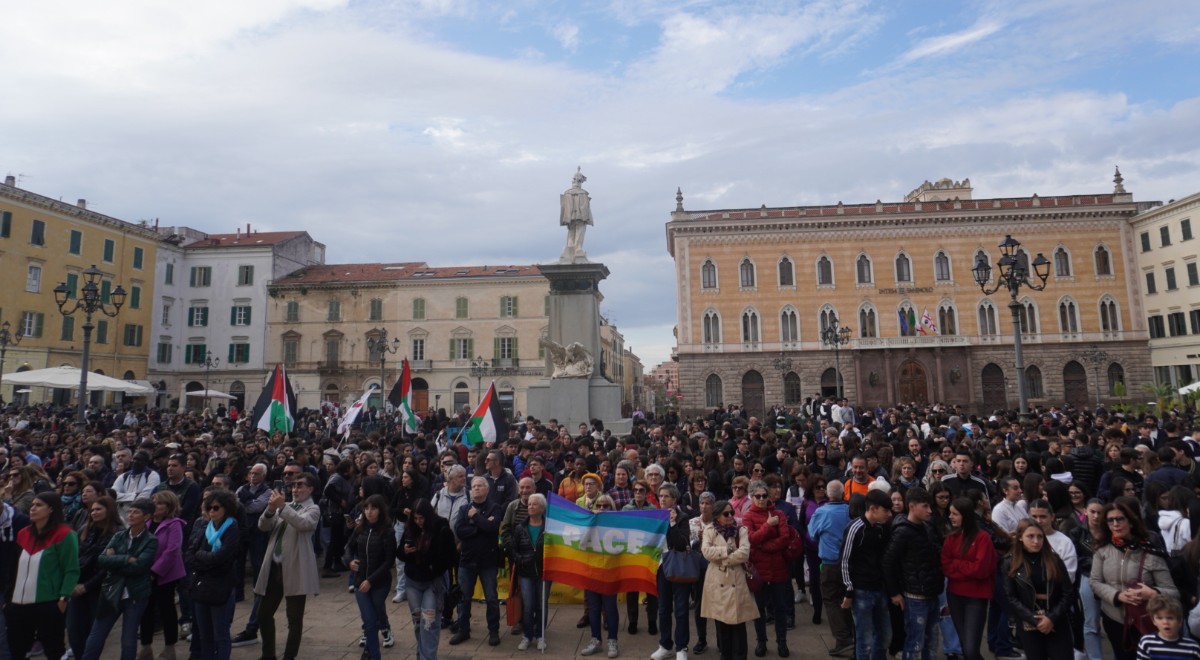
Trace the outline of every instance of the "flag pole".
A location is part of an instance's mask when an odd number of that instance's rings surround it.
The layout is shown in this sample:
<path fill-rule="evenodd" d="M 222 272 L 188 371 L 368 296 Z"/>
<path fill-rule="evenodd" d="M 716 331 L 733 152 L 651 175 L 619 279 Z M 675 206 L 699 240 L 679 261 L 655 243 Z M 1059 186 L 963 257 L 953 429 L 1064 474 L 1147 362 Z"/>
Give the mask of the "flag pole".
<path fill-rule="evenodd" d="M 545 646 L 544 642 L 546 622 L 546 605 L 545 582 L 543 575 L 543 579 L 539 579 L 540 585 L 540 597 L 541 615 L 540 619 L 541 631 L 541 637 L 538 639 L 544 643 L 539 644 L 540 651 L 544 656 L 545 650 Z"/>

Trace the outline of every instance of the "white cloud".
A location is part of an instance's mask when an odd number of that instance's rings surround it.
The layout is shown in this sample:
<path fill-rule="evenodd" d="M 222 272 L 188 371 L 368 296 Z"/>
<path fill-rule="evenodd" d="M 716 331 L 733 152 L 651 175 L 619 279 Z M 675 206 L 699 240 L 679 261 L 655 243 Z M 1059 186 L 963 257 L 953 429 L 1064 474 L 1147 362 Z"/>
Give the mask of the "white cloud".
<path fill-rule="evenodd" d="M 1004 26 L 997 22 L 986 20 L 960 32 L 936 36 L 924 39 L 900 57 L 902 64 L 925 58 L 945 55 L 952 53 L 986 38 L 1001 30 Z"/>
<path fill-rule="evenodd" d="M 574 53 L 577 49 L 579 44 L 580 27 L 575 23 L 571 21 L 564 21 L 555 25 L 552 30 L 552 34 L 556 40 L 564 50 Z"/>

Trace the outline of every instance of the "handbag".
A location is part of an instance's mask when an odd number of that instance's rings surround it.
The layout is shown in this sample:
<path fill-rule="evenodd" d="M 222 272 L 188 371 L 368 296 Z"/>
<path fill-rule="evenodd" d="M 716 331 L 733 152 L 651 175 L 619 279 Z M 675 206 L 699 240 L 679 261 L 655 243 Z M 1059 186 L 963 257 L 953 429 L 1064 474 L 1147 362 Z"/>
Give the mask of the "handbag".
<path fill-rule="evenodd" d="M 762 579 L 758 569 L 751 565 L 745 563 L 746 579 L 747 586 L 751 592 L 756 594 L 760 592 L 764 584 L 764 580 Z"/>
<path fill-rule="evenodd" d="M 1130 627 L 1138 632 L 1138 637 L 1133 639 L 1135 646 L 1140 637 L 1155 633 L 1157 629 L 1147 611 L 1146 604 L 1134 605 L 1126 603 L 1124 609 L 1124 638 L 1130 639 L 1129 631 Z M 1137 582 L 1141 582 L 1144 576 L 1144 567 L 1147 551 L 1143 549 L 1143 555 L 1139 564 L 1139 570 Z"/>
<path fill-rule="evenodd" d="M 697 582 L 699 578 L 699 567 L 691 551 L 667 551 L 663 557 L 661 567 L 664 575 L 669 582 L 685 584 L 691 584 Z"/>

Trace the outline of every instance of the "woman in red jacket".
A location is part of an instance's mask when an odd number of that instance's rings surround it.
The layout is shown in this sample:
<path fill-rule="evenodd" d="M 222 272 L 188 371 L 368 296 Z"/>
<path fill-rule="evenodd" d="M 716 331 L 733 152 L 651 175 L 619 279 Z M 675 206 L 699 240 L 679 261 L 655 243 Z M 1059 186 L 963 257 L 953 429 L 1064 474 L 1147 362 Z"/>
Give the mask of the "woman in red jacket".
<path fill-rule="evenodd" d="M 742 523 L 747 528 L 750 545 L 750 563 L 758 572 L 763 584 L 759 592 L 755 596 L 760 615 L 754 622 L 757 639 L 754 656 L 764 657 L 767 649 L 766 615 L 773 611 L 778 653 L 781 658 L 789 657 L 786 621 L 790 595 L 790 576 L 785 554 L 792 530 L 785 515 L 774 507 L 767 484 L 760 480 L 754 480 L 749 487 L 751 505 L 742 518 Z"/>
<path fill-rule="evenodd" d="M 987 623 L 987 608 L 992 597 L 997 567 L 997 558 L 991 539 L 987 533 L 980 530 L 971 500 L 967 498 L 956 498 L 950 506 L 950 521 L 954 530 L 945 540 L 941 555 L 943 571 L 947 579 L 947 598 L 952 619 L 960 639 L 964 660 L 981 660 L 980 647 Z"/>

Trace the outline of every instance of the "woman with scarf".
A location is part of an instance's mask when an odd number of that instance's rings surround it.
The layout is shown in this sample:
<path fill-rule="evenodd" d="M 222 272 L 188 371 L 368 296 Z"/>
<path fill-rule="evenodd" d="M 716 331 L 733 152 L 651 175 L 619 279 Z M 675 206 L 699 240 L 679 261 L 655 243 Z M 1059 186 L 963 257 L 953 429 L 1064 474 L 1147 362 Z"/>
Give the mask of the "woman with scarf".
<path fill-rule="evenodd" d="M 153 660 L 154 656 L 151 646 L 156 628 L 161 626 L 165 647 L 160 658 L 164 660 L 175 660 L 174 646 L 178 640 L 178 612 L 175 601 L 175 591 L 178 581 L 187 575 L 183 555 L 184 521 L 178 517 L 179 501 L 176 495 L 168 489 L 153 494 L 154 511 L 147 528 L 159 540 L 152 569 L 153 585 L 149 602 L 142 616 L 140 631 L 141 648 L 137 660 Z"/>
<path fill-rule="evenodd" d="M 395 644 L 386 612 L 386 599 L 391 587 L 391 572 L 396 554 L 395 532 L 388 515 L 386 498 L 382 492 L 370 492 L 383 489 L 383 479 L 379 477 L 366 477 L 362 489 L 366 495 L 361 507 L 361 513 L 348 540 L 346 553 L 347 563 L 355 580 L 355 596 L 362 622 L 363 636 L 359 645 L 365 647 L 363 657 L 372 660 L 380 660 L 380 633 L 383 638 L 383 646 L 390 648 Z"/>
<path fill-rule="evenodd" d="M 78 536 L 64 521 L 61 500 L 55 492 L 44 492 L 34 496 L 29 507 L 29 525 L 17 532 L 16 541 L 21 550 L 16 566 L 15 586 L 6 609 L 6 622 L 10 649 L 14 658 L 25 658 L 35 641 L 40 641 L 47 658 L 60 658 L 64 652 L 65 611 L 70 597 L 79 577 Z"/>
<path fill-rule="evenodd" d="M 1136 649 L 1140 634 L 1136 628 L 1126 624 L 1128 616 L 1143 608 L 1151 597 L 1159 594 L 1178 599 L 1179 593 L 1171 577 L 1167 561 L 1161 549 L 1151 544 L 1138 501 L 1131 497 L 1119 497 L 1104 507 L 1104 526 L 1099 544 L 1093 555 L 1090 579 L 1093 592 L 1100 603 L 1102 625 L 1113 649 L 1113 660 L 1132 660 L 1137 657 Z"/>
<path fill-rule="evenodd" d="M 84 528 L 89 524 L 94 503 L 102 496 L 107 496 L 107 492 L 99 481 L 88 481 L 79 489 L 80 495 L 80 507 L 73 518 L 68 519 L 68 523 L 80 535 Z"/>
<path fill-rule="evenodd" d="M 95 618 L 100 594 L 100 586 L 105 574 L 99 567 L 98 558 L 107 547 L 114 534 L 123 526 L 116 503 L 112 498 L 105 496 L 99 498 L 91 504 L 87 524 L 78 532 L 80 540 L 79 555 L 80 577 L 72 592 L 72 597 L 68 605 L 66 621 L 69 647 L 75 657 L 82 658 L 88 634 Z"/>
<path fill-rule="evenodd" d="M 79 514 L 83 510 L 82 489 L 90 480 L 80 471 L 74 471 L 60 475 L 59 484 L 59 493 L 63 503 L 64 519 L 70 524 Z"/>
<path fill-rule="evenodd" d="M 404 561 L 407 584 L 406 589 L 408 606 L 412 616 L 417 660 L 436 660 L 446 588 L 446 573 L 456 561 L 455 541 L 448 522 L 438 516 L 429 500 L 419 499 L 412 507 L 397 553 Z"/>
<path fill-rule="evenodd" d="M 714 522 L 704 528 L 700 551 L 709 563 L 704 580 L 704 594 L 700 609 L 702 616 L 715 621 L 717 638 L 721 660 L 744 660 L 748 654 L 746 622 L 759 618 L 759 611 L 746 580 L 750 549 L 748 531 L 735 519 L 733 506 L 727 501 L 722 500 L 713 504 Z"/>
<path fill-rule="evenodd" d="M 234 566 L 240 554 L 240 531 L 237 521 L 237 498 L 225 489 L 209 489 L 202 503 L 202 514 L 195 524 L 204 531 L 194 532 L 186 556 L 186 564 L 192 575 L 191 597 L 193 601 L 195 624 L 193 628 L 203 660 L 228 660 L 231 652 L 231 625 L 234 608 L 235 578 Z"/>

